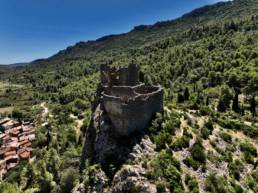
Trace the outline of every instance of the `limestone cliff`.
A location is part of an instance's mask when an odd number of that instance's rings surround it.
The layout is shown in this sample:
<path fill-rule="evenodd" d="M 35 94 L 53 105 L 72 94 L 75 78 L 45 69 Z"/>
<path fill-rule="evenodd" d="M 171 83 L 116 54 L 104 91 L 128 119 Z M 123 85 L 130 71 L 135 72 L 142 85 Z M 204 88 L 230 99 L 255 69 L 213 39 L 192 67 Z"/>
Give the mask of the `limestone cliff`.
<path fill-rule="evenodd" d="M 163 112 L 163 89 L 159 86 L 146 86 L 140 83 L 138 79 L 139 74 L 138 69 L 135 65 L 131 65 L 127 68 L 120 69 L 110 68 L 107 66 L 100 68 L 106 70 L 101 72 L 101 82 L 97 91 L 95 103 L 94 103 L 91 123 L 86 133 L 82 157 L 82 168 L 87 159 L 91 163 L 101 164 L 101 168 L 93 174 L 93 179 L 87 187 L 80 185 L 75 188 L 74 192 L 94 192 L 98 193 L 105 192 L 119 193 L 126 192 L 138 192 L 155 193 L 156 189 L 155 185 L 149 183 L 146 177 L 146 172 L 142 165 L 142 157 L 150 156 L 155 154 L 154 146 L 148 138 L 143 138 L 146 129 L 157 112 Z"/>

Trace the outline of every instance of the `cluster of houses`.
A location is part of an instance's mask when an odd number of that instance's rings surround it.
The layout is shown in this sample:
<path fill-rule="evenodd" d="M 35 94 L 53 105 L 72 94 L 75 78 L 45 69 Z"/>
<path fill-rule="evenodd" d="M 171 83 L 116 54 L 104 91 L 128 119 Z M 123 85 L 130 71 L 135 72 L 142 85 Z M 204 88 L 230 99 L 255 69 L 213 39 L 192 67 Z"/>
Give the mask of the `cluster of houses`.
<path fill-rule="evenodd" d="M 6 118 L 1 120 L 0 121 L 0 178 L 4 174 L 10 169 L 16 167 L 19 163 L 20 161 L 24 160 L 28 160 L 31 158 L 32 152 L 32 146 L 31 141 L 35 139 L 35 130 L 33 126 L 30 122 L 26 122 L 20 123 L 17 121 L 13 119 Z"/>

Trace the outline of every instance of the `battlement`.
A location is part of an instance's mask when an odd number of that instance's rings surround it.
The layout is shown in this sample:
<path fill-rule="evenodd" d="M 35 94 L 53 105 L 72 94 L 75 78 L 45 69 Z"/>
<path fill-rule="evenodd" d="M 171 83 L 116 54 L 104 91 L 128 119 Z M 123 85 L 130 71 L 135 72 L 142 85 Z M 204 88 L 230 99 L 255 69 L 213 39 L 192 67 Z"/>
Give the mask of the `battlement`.
<path fill-rule="evenodd" d="M 101 70 L 100 68 L 101 74 L 101 81 L 102 85 L 105 85 L 110 87 L 115 86 L 134 86 L 138 84 L 139 84 L 139 70 L 138 66 L 134 64 L 131 64 L 127 67 L 121 68 L 111 67 L 107 65 L 101 65 Z"/>
<path fill-rule="evenodd" d="M 119 69 L 106 67 L 102 67 L 101 76 L 101 82 L 103 87 L 102 100 L 102 104 L 115 129 L 118 135 L 127 136 L 137 131 L 141 131 L 147 128 L 153 118 L 157 112 L 163 112 L 163 90 L 161 86 L 146 86 L 142 83 L 139 82 L 139 68 L 135 65 L 129 65 L 129 68 L 123 68 Z"/>

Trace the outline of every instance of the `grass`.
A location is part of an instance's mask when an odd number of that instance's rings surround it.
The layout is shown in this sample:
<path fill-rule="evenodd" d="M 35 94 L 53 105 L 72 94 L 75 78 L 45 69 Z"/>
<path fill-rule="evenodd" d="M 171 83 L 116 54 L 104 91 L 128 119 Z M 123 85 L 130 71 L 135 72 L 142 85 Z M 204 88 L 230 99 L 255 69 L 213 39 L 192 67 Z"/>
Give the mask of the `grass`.
<path fill-rule="evenodd" d="M 0 108 L 0 114 L 7 113 L 11 113 L 13 111 L 14 107 L 3 107 L 5 108 Z"/>
<path fill-rule="evenodd" d="M 24 85 L 16 84 L 15 84 L 7 82 L 0 81 L 0 91 L 2 91 L 8 88 L 22 88 L 23 86 Z"/>

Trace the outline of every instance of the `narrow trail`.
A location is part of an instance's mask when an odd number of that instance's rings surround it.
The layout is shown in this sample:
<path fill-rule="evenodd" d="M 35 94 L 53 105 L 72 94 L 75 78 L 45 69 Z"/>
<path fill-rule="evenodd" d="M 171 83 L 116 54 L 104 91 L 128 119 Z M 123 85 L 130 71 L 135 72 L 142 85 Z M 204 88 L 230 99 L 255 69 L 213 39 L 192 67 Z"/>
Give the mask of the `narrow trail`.
<path fill-rule="evenodd" d="M 49 113 L 50 115 L 49 111 L 48 106 L 47 108 L 46 102 L 42 102 L 40 105 L 41 108 L 43 108 L 43 110 L 41 114 L 41 125 L 44 126 L 48 124 L 48 116 L 50 116 Z"/>
<path fill-rule="evenodd" d="M 83 120 L 81 120 L 76 116 L 72 114 L 70 114 L 70 116 L 75 122 L 76 127 L 75 125 L 76 133 L 77 137 L 81 136 L 80 135 L 80 128 L 81 128 L 83 124 Z"/>
<path fill-rule="evenodd" d="M 49 113 L 49 110 L 47 106 L 46 107 L 46 102 L 43 102 L 39 105 L 43 108 L 42 117 L 45 118 L 46 118 Z"/>

